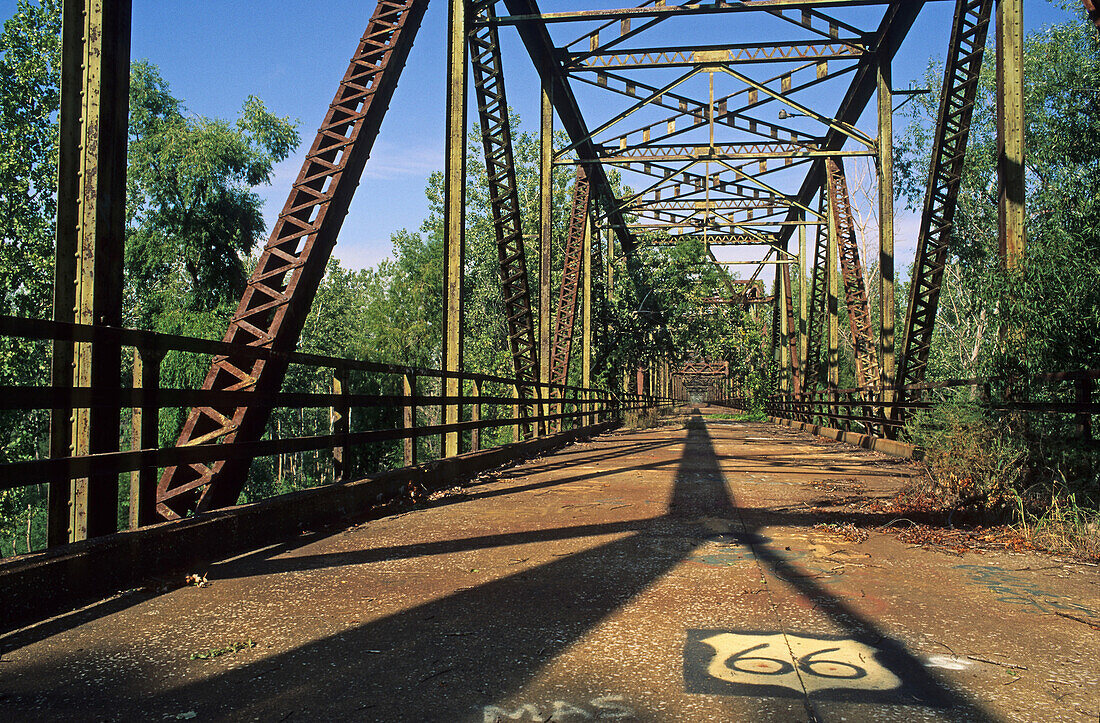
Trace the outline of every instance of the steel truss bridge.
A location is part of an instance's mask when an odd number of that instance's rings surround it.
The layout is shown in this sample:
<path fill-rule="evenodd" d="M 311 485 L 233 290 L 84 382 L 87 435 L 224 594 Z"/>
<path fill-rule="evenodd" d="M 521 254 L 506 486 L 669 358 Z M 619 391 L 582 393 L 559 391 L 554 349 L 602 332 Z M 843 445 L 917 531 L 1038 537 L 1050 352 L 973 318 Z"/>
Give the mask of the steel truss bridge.
<path fill-rule="evenodd" d="M 946 59 L 911 288 L 904 318 L 895 319 L 895 244 L 892 148 L 894 106 L 908 91 L 893 88 L 891 65 L 926 4 L 923 0 L 649 0 L 633 8 L 588 2 L 547 12 L 534 0 L 433 0 L 447 5 L 444 306 L 442 351 L 438 370 L 297 352 L 305 321 L 425 13 L 428 0 L 378 0 L 321 124 L 221 342 L 121 328 L 130 0 L 64 0 L 61 129 L 54 319 L 0 318 L 0 335 L 37 340 L 52 349 L 50 385 L 0 389 L 0 408 L 50 410 L 49 455 L 0 465 L 0 489 L 49 484 L 49 553 L 2 594 L 12 622 L 48 612 L 39 583 L 60 580 L 72 599 L 104 594 L 159 569 L 228 553 L 416 484 L 469 474 L 609 426 L 629 410 L 673 404 L 700 390 L 718 403 L 738 404 L 727 361 L 650 359 L 628 369 L 593 370 L 594 278 L 624 273 L 643 289 L 639 248 L 697 238 L 708 262 L 722 266 L 712 249 L 732 245 L 756 251 L 755 272 L 707 303 L 770 307 L 780 394 L 769 403 L 772 416 L 888 440 L 937 388 L 984 388 L 990 379 L 928 385 L 926 372 L 979 76 L 988 43 L 997 49 L 1000 247 L 1005 265 L 1017 264 L 1025 251 L 1023 153 L 1022 0 L 951 0 L 953 19 L 932 44 Z M 481 131 L 513 375 L 504 378 L 467 369 L 463 357 L 466 140 L 473 107 Z M 380 475 L 369 493 L 336 484 L 297 498 L 235 508 L 255 458 L 302 451 L 324 453 L 334 481 L 357 481 L 354 448 L 403 439 L 405 467 Z M 541 82 L 507 91 L 539 97 L 541 205 L 537 229 L 522 227 L 500 37 L 518 37 Z M 878 210 L 875 258 L 864 258 L 849 175 L 853 158 L 870 161 Z M 1029 410 L 1076 415 L 1080 434 L 1090 435 L 1095 372 L 1073 372 L 1039 381 L 1073 387 L 1070 401 L 1030 403 Z M 552 288 L 552 173 L 576 174 L 559 288 Z M 329 410 L 327 434 L 277 439 L 268 423 L 278 407 Z M 163 388 L 159 368 L 166 354 L 199 354 L 211 359 L 201 390 Z M 321 394 L 282 391 L 292 364 L 325 374 L 332 388 Z M 841 316 L 848 317 L 859 388 L 840 390 Z M 157 439 L 160 413 L 173 408 L 190 409 L 176 445 L 160 448 Z M 398 427 L 363 429 L 353 423 L 362 410 L 401 408 Z M 120 474 L 130 476 L 130 537 L 116 538 Z M 439 438 L 439 460 L 419 460 L 417 438 Z M 509 445 L 483 449 L 483 431 L 511 429 Z M 120 448 L 117 418 L 132 409 L 129 448 Z M 624 383 L 613 390 L 594 387 L 596 371 Z M 777 270 L 770 295 L 758 277 L 770 266 Z M 883 313 L 872 315 L 868 285 L 875 284 Z M 122 569 L 110 561 L 122 548 L 133 564 Z M 528 268 L 527 244 L 536 244 L 537 269 Z M 119 385 L 120 370 L 133 368 L 132 384 Z M 554 146 L 554 129 L 564 130 L 569 142 Z M 417 410 L 438 410 L 429 424 Z"/>

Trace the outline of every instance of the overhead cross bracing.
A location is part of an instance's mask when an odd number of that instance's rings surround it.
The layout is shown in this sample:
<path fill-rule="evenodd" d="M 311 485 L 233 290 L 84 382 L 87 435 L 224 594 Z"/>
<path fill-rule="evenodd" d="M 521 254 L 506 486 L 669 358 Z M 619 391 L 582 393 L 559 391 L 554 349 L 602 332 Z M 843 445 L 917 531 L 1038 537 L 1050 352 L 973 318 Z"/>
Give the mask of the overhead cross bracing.
<path fill-rule="evenodd" d="M 702 4 L 650 2 L 636 8 L 607 8 L 541 13 L 535 1 L 511 0 L 505 4 L 512 15 L 497 18 L 498 25 L 518 25 L 541 75 L 569 87 L 570 103 L 555 104 L 571 143 L 556 150 L 555 163 L 598 163 L 621 173 L 621 193 L 610 205 L 605 194 L 595 221 L 641 243 L 695 237 L 707 244 L 750 243 L 786 245 L 794 222 L 819 222 L 825 211 L 803 193 L 807 185 L 819 184 L 826 157 L 873 157 L 877 152 L 876 137 L 855 125 L 873 90 L 876 62 L 892 56 L 923 2 L 759 2 Z M 543 43 L 533 48 L 530 39 L 536 23 Z"/>

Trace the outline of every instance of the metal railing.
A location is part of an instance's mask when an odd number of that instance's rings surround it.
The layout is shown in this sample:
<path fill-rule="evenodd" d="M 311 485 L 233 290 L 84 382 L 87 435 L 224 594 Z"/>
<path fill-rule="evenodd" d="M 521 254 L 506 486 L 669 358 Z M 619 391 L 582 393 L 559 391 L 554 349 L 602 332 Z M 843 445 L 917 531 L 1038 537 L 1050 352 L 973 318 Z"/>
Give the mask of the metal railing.
<path fill-rule="evenodd" d="M 269 349 L 132 329 L 81 325 L 0 315 L 0 336 L 69 345 L 86 343 L 133 349 L 133 385 L 101 388 L 52 385 L 0 386 L 0 410 L 52 410 L 53 417 L 67 420 L 74 408 L 118 409 L 121 438 L 126 409 L 134 415 L 129 448 L 95 454 L 16 460 L 0 464 L 0 490 L 109 474 L 131 473 L 131 528 L 163 519 L 154 516 L 156 481 L 165 467 L 311 451 L 329 451 L 334 480 L 351 479 L 357 474 L 348 451 L 362 446 L 459 432 L 464 438 L 465 451 L 472 452 L 522 439 L 520 425 L 533 423 L 551 434 L 621 418 L 626 411 L 672 405 L 671 399 L 558 384 L 540 384 L 542 395 L 552 389 L 558 394 L 540 417 L 522 417 L 515 379 L 487 374 L 460 373 L 298 352 L 280 353 Z M 214 405 L 232 406 L 265 405 L 273 408 L 328 409 L 328 433 L 271 438 L 271 427 L 263 440 L 222 444 L 215 438 L 183 446 L 159 447 L 157 422 L 163 410 Z M 255 392 L 165 388 L 159 384 L 159 368 L 168 353 L 274 359 L 330 375 L 333 392 L 280 392 L 260 399 Z M 441 410 L 457 405 L 460 422 L 418 424 L 415 409 Z M 442 379 L 458 378 L 460 395 L 444 396 Z M 404 465 L 417 464 L 416 444 L 404 444 Z M 373 427 L 362 428 L 365 410 L 389 410 L 373 417 Z M 355 386 L 374 388 L 374 393 L 357 393 Z"/>
<path fill-rule="evenodd" d="M 891 389 L 886 395 L 881 388 L 874 386 L 833 390 L 818 389 L 799 394 L 780 394 L 766 397 L 763 410 L 768 416 L 892 439 L 902 435 L 907 422 L 916 413 L 965 395 L 965 399 L 985 409 L 996 411 L 1068 416 L 1073 418 L 1076 436 L 1087 440 L 1092 438 L 1092 416 L 1100 414 L 1100 404 L 1093 401 L 1096 380 L 1100 378 L 1100 369 L 1095 369 L 1037 375 L 1023 382 L 1015 379 L 990 377 L 917 384 L 902 387 L 899 394 Z M 733 397 L 727 400 L 712 400 L 716 404 L 744 410 L 749 408 L 749 400 L 743 397 Z"/>

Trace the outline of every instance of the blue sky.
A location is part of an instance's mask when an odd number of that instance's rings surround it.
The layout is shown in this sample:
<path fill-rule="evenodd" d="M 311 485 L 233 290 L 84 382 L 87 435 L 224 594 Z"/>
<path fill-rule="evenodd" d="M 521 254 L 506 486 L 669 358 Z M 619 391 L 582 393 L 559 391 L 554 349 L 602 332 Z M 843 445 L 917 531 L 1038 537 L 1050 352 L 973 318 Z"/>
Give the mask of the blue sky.
<path fill-rule="evenodd" d="M 193 114 L 233 118 L 248 94 L 258 95 L 276 113 L 300 120 L 303 148 L 277 167 L 272 186 L 263 190 L 269 228 L 283 201 L 375 4 L 369 0 L 233 0 L 229 2 L 182 0 L 134 0 L 132 58 L 152 61 Z M 389 235 L 400 228 L 418 229 L 428 206 L 423 191 L 429 173 L 442 167 L 444 108 L 446 0 L 434 0 L 430 5 L 335 250 L 347 267 L 372 265 L 390 253 Z M 905 87 L 922 76 L 930 57 L 944 54 L 954 2 L 931 2 L 925 10 L 896 61 L 894 87 Z M 510 102 L 531 129 L 537 120 L 538 102 L 536 74 L 511 29 L 502 34 Z M 1047 0 L 1025 0 L 1025 17 L 1028 30 L 1069 16 Z M 898 225 L 899 262 L 908 265 L 911 252 L 907 237 L 914 223 L 902 217 Z M 543 0 L 544 11 L 594 6 L 591 0 Z M 0 0 L 0 17 L 7 18 L 15 10 L 15 0 Z M 618 6 L 607 0 L 598 6 Z"/>

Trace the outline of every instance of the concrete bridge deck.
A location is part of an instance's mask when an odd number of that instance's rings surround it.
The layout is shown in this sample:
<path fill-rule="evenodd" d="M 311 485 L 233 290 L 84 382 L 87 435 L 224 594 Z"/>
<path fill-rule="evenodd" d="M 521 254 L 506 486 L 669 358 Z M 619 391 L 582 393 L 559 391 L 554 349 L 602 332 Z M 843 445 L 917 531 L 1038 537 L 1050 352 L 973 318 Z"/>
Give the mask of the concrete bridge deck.
<path fill-rule="evenodd" d="M 918 470 L 910 464 L 768 424 L 705 421 L 706 409 L 656 429 L 617 432 L 487 476 L 410 512 L 338 531 L 319 532 L 217 564 L 208 571 L 209 586 L 130 593 L 0 638 L 0 720 L 253 720 L 506 721 L 1097 720 L 1100 673 L 1100 576 L 1096 569 L 1039 555 L 1002 552 L 951 554 L 910 546 L 875 528 L 893 521 L 881 512 L 861 511 L 861 501 L 890 496 Z M 871 530 L 864 541 L 814 525 L 841 519 Z"/>

